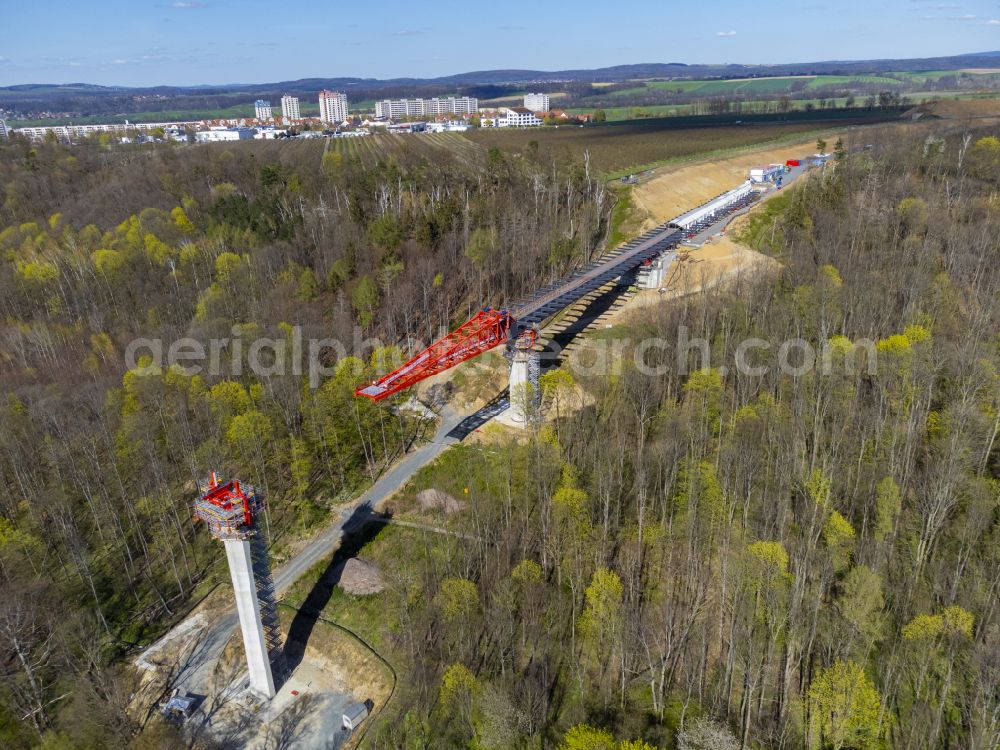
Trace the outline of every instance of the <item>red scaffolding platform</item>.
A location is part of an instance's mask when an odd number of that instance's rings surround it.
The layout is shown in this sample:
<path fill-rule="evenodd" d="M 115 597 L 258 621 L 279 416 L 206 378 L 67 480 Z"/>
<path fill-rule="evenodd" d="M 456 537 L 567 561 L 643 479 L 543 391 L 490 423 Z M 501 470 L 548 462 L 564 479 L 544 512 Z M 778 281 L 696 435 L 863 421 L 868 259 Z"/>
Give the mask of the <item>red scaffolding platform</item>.
<path fill-rule="evenodd" d="M 209 480 L 202 488 L 202 494 L 194 505 L 194 514 L 199 519 L 205 521 L 214 537 L 222 539 L 245 539 L 252 535 L 255 529 L 255 516 L 260 504 L 260 500 L 252 486 L 242 485 L 237 479 L 221 484 L 213 471 Z"/>

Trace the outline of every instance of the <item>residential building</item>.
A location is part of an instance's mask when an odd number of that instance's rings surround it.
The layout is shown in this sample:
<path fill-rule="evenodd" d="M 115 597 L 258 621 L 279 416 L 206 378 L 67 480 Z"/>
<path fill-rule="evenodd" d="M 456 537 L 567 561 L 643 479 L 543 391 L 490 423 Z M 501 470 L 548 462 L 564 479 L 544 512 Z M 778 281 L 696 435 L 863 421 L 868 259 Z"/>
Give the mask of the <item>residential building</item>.
<path fill-rule="evenodd" d="M 9 136 L 8 128 L 4 119 L 0 119 L 0 140 L 7 140 Z"/>
<path fill-rule="evenodd" d="M 17 128 L 14 132 L 21 134 L 33 141 L 43 140 L 51 132 L 58 140 L 66 142 L 74 138 L 81 138 L 95 134 L 104 133 L 116 133 L 127 134 L 137 131 L 150 133 L 157 130 L 194 129 L 204 126 L 204 121 L 182 121 L 151 123 L 131 123 L 127 121 L 123 123 L 113 123 L 55 126 L 44 126 Z"/>
<path fill-rule="evenodd" d="M 260 140 L 284 138 L 288 136 L 288 129 L 276 127 L 272 125 L 273 126 L 259 126 L 253 129 L 255 133 L 254 138 Z"/>
<path fill-rule="evenodd" d="M 258 121 L 270 121 L 272 118 L 272 109 L 270 101 L 262 100 L 257 100 L 255 103 L 255 116 Z"/>
<path fill-rule="evenodd" d="M 221 128 L 195 132 L 195 138 L 198 143 L 227 141 L 248 140 L 255 139 L 256 130 L 249 128 Z"/>
<path fill-rule="evenodd" d="M 539 93 L 530 93 L 524 96 L 524 108 L 534 112 L 548 112 L 550 108 L 550 98 L 547 94 Z"/>
<path fill-rule="evenodd" d="M 384 100 L 376 103 L 375 108 L 376 117 L 386 119 L 400 119 L 404 117 L 424 117 L 445 114 L 475 114 L 478 110 L 478 99 L 471 97 L 451 97 L 441 98 L 435 97 L 430 99 L 412 99 Z"/>
<path fill-rule="evenodd" d="M 506 127 L 530 127 L 542 125 L 542 120 L 537 117 L 533 112 L 526 108 L 520 107 L 515 107 L 507 109 L 506 120 Z"/>
<path fill-rule="evenodd" d="M 288 125 L 301 119 L 299 98 L 291 95 L 284 95 L 281 100 L 282 117 L 284 124 Z"/>
<path fill-rule="evenodd" d="M 339 92 L 335 92 L 324 90 L 319 93 L 320 120 L 325 123 L 339 123 L 348 120 L 348 102 L 345 94 Z"/>

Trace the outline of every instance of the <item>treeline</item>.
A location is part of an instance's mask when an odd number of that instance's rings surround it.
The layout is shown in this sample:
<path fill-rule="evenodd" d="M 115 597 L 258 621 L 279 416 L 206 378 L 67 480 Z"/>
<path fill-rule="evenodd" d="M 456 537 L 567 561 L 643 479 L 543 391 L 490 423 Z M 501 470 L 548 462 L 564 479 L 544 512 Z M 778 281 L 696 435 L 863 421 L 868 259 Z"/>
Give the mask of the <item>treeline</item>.
<path fill-rule="evenodd" d="M 741 93 L 737 91 L 724 94 L 704 94 L 679 88 L 675 90 L 655 88 L 633 89 L 627 96 L 609 97 L 607 90 L 601 90 L 599 97 L 582 99 L 559 99 L 559 106 L 569 108 L 607 108 L 660 106 L 667 105 L 687 105 L 689 114 L 787 112 L 793 109 L 883 109 L 902 106 L 906 101 L 899 91 L 886 91 L 875 85 L 841 88 L 832 85 L 809 91 L 803 86 L 789 90 L 769 93 Z"/>
<path fill-rule="evenodd" d="M 426 340 L 481 305 L 511 298 L 596 252 L 608 215 L 604 192 L 585 167 L 511 158 L 497 151 L 441 149 L 433 158 L 408 152 L 368 164 L 323 151 L 323 143 L 120 148 L 93 142 L 77 146 L 13 143 L 0 148 L 0 182 L 3 186 L 0 239 L 0 539 L 0 746 L 27 747 L 42 741 L 61 747 L 124 747 L 140 729 L 141 714 L 127 711 L 133 678 L 120 660 L 163 630 L 220 574 L 219 551 L 190 521 L 196 481 L 213 469 L 258 485 L 269 499 L 266 527 L 278 543 L 327 518 L 330 506 L 351 496 L 421 435 L 421 423 L 354 397 L 353 389 L 397 357 L 394 347 L 410 335 Z M 142 346 L 137 369 L 126 371 L 124 353 L 139 336 L 168 345 L 187 336 L 209 350 L 221 341 L 216 368 L 199 372 L 154 361 L 155 343 Z M 350 356 L 335 363 L 328 352 L 314 389 L 303 362 L 294 362 L 294 338 L 339 338 Z M 256 372 L 251 366 L 252 343 L 262 336 L 272 339 Z M 354 341 L 380 339 L 357 351 Z"/>
<path fill-rule="evenodd" d="M 560 418 L 520 440 L 466 448 L 433 479 L 473 504 L 449 552 L 414 554 L 414 564 L 395 573 L 384 605 L 400 660 L 412 664 L 397 717 L 380 725 L 376 747 L 716 748 L 996 748 L 1000 743 L 1000 243 L 1000 141 L 987 132 L 924 128 L 865 134 L 876 145 L 814 174 L 758 215 L 744 239 L 782 262 L 781 267 L 672 304 L 646 308 L 607 336 L 666 341 L 644 355 L 657 376 L 638 372 L 627 345 L 617 371 L 577 379 L 560 369 L 542 378 L 543 407 Z M 801 341 L 828 353 L 825 364 L 784 372 L 770 358 L 749 361 L 770 369 L 750 375 L 733 366 L 742 340 Z M 674 344 L 681 326 L 707 348 Z"/>

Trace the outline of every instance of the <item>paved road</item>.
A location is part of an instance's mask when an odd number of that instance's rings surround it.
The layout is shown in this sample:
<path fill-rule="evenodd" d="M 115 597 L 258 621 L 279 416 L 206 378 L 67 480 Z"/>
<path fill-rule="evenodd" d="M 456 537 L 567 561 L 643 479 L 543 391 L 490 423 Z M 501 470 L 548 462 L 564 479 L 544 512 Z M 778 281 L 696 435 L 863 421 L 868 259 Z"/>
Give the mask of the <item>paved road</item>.
<path fill-rule="evenodd" d="M 446 407 L 442 411 L 442 418 L 433 440 L 410 452 L 378 479 L 357 501 L 344 511 L 335 523 L 309 540 L 305 548 L 273 573 L 277 593 L 282 593 L 315 564 L 331 554 L 342 535 L 344 524 L 362 508 L 375 508 L 399 489 L 421 468 L 432 462 L 450 445 L 458 441 L 448 435 L 464 418 Z"/>
<path fill-rule="evenodd" d="M 732 213 L 710 226 L 704 229 L 692 238 L 686 240 L 684 244 L 700 246 L 726 226 L 735 218 L 750 211 L 761 202 L 781 193 L 771 184 L 766 193 L 758 200 Z M 790 184 L 809 170 L 808 163 L 812 160 L 808 157 L 802 157 L 800 167 L 793 167 L 783 177 L 783 190 L 787 188 Z"/>
<path fill-rule="evenodd" d="M 433 440 L 409 453 L 383 475 L 349 507 L 344 510 L 335 522 L 309 540 L 301 551 L 273 572 L 276 591 L 280 595 L 317 563 L 331 555 L 342 536 L 346 524 L 361 511 L 373 509 L 399 489 L 421 468 L 432 462 L 449 446 L 458 442 L 458 438 L 449 435 L 464 418 L 446 406 L 442 411 L 441 420 Z M 172 684 L 186 691 L 202 695 L 209 695 L 214 665 L 238 624 L 238 618 L 234 605 L 207 627 L 198 623 L 193 626 L 189 619 L 180 623 L 166 635 L 143 652 L 135 662 L 140 666 L 148 669 L 156 663 L 161 645 L 179 634 L 194 632 L 198 643 L 185 655 Z"/>

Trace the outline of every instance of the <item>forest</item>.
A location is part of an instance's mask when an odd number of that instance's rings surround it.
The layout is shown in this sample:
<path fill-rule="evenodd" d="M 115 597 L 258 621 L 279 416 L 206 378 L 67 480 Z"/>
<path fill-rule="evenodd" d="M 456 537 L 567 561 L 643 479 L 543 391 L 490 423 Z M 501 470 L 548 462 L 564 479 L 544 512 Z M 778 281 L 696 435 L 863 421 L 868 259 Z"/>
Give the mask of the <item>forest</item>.
<path fill-rule="evenodd" d="M 1000 141 L 988 132 L 936 126 L 868 133 L 876 148 L 851 155 L 759 210 L 740 239 L 781 261 L 781 270 L 639 313 L 609 334 L 630 342 L 681 328 L 710 342 L 713 367 L 704 367 L 698 351 L 657 350 L 658 377 L 639 372 L 627 355 L 617 376 L 543 378 L 543 404 L 561 403 L 560 416 L 522 440 L 501 436 L 442 462 L 423 482 L 456 494 L 471 486 L 473 510 L 457 527 L 465 533 L 455 545 L 406 553 L 410 562 L 368 614 L 390 612 L 391 625 L 371 627 L 410 667 L 396 719 L 382 723 L 376 747 L 558 747 L 566 750 L 628 748 L 996 748 L 1000 742 L 1000 460 L 1000 336 L 997 185 L 1000 180 Z M 719 364 L 733 362 L 739 341 L 752 337 L 774 342 L 802 339 L 831 352 L 829 368 L 748 376 Z M 329 615 L 348 618 L 356 603 L 333 602 Z M 872 341 L 873 366 L 863 361 L 863 341 Z M 388 544 L 373 542 L 376 560 Z"/>
<path fill-rule="evenodd" d="M 756 211 L 739 239 L 781 265 L 675 302 L 646 307 L 603 335 L 633 342 L 681 329 L 709 342 L 710 360 L 668 347 L 647 353 L 658 374 L 643 373 L 626 357 L 611 377 L 554 371 L 543 379 L 544 424 L 522 436 L 503 433 L 446 452 L 430 476 L 445 491 L 469 488 L 474 510 L 455 521 L 462 534 L 433 548 L 401 549 L 384 593 L 350 607 L 372 611 L 373 639 L 387 649 L 405 686 L 366 741 L 374 747 L 564 748 L 568 750 L 787 748 L 996 748 L 1000 740 L 1000 144 L 991 128 L 934 123 L 868 130 L 870 149 L 852 152 Z M 602 251 L 613 198 L 587 161 L 495 148 L 406 156 L 366 165 L 314 143 L 140 149 L 95 143 L 76 148 L 15 143 L 0 148 L 0 366 L 4 393 L 0 408 L 0 576 L 0 743 L 5 747 L 183 747 L 184 737 L 152 735 L 128 702 L 135 683 L 126 656 L 162 632 L 219 573 L 207 535 L 193 528 L 187 506 L 207 468 L 242 476 L 266 490 L 275 544 L 323 523 L 331 503 L 355 493 L 418 439 L 417 427 L 396 410 L 354 399 L 351 391 L 392 353 L 381 348 L 342 359 L 316 390 L 294 373 L 251 375 L 227 348 L 224 375 L 190 374 L 175 367 L 125 371 L 124 350 L 134 338 L 291 336 L 378 337 L 387 349 L 464 319 L 471 308 L 513 298 Z M 830 367 L 750 375 L 729 366 L 741 340 L 801 340 L 831 352 Z"/>
<path fill-rule="evenodd" d="M 76 147 L 16 142 L 0 147 L 0 379 L 0 482 L 0 567 L 5 595 L 0 606 L 0 746 L 28 747 L 49 736 L 57 747 L 126 746 L 140 729 L 125 707 L 132 683 L 123 657 L 165 630 L 218 574 L 218 550 L 190 522 L 195 483 L 212 469 L 250 481 L 268 494 L 271 540 L 277 544 L 325 520 L 330 505 L 357 492 L 410 445 L 417 435 L 408 419 L 354 398 L 353 390 L 388 353 L 379 347 L 355 352 L 352 342 L 382 339 L 390 346 L 411 336 L 427 340 L 485 301 L 507 299 L 591 256 L 601 244 L 611 204 L 604 187 L 584 166 L 514 160 L 496 150 L 424 153 L 368 164 L 323 149 L 323 143 L 253 144 L 231 149 L 111 147 L 96 141 Z M 292 363 L 276 361 L 258 378 L 246 366 L 247 348 L 228 344 L 216 375 L 144 362 L 142 371 L 126 371 L 124 353 L 133 339 L 228 341 L 291 337 L 297 327 L 302 336 L 342 340 L 353 355 L 328 365 L 332 374 L 317 389 L 305 388 Z"/>

